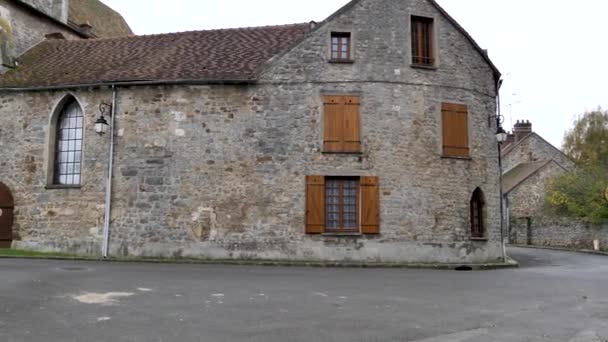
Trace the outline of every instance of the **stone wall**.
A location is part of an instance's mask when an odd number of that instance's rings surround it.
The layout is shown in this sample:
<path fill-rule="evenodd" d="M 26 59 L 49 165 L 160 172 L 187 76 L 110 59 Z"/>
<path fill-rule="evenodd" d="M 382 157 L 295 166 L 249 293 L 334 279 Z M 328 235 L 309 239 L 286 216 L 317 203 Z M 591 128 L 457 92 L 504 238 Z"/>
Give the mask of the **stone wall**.
<path fill-rule="evenodd" d="M 503 156 L 503 169 L 506 172 L 521 163 L 533 162 L 543 160 L 554 160 L 563 167 L 568 170 L 573 170 L 575 166 L 573 162 L 556 148 L 537 135 L 533 134 L 522 141 L 510 151 Z"/>
<path fill-rule="evenodd" d="M 608 252 L 608 226 L 596 226 L 574 219 L 556 217 L 551 219 L 543 218 L 516 218 L 511 220 L 510 225 L 510 243 L 514 244 L 544 246 L 557 247 L 562 247 L 585 250 L 594 250 L 593 240 L 600 240 L 600 250 Z"/>
<path fill-rule="evenodd" d="M 495 261 L 501 258 L 499 223 L 498 162 L 493 128 L 488 126 L 487 117 L 495 112 L 495 89 L 492 72 L 479 53 L 427 1 L 364 1 L 315 32 L 305 41 L 270 65 L 257 86 L 167 86 L 119 88 L 117 96 L 116 137 L 111 243 L 111 255 L 188 256 L 219 258 L 309 259 L 470 263 Z M 83 187 L 79 189 L 45 190 L 45 150 L 49 116 L 66 91 L 5 94 L 0 97 L 0 131 L 3 148 L 13 152 L 0 161 L 0 180 L 13 189 L 17 204 L 17 247 L 98 253 L 101 242 L 105 171 L 109 137 L 96 137 L 92 131 L 98 104 L 112 99 L 109 89 L 76 90 L 72 91 L 84 108 L 86 123 Z M 380 178 L 381 235 L 339 237 L 305 234 L 305 175 L 376 176 Z M 323 94 L 352 94 L 361 96 L 362 154 L 322 154 Z M 431 15 L 436 18 L 441 61 L 437 70 L 412 69 L 409 64 L 408 14 Z M 471 159 L 441 158 L 441 102 L 463 103 L 469 106 Z M 354 29 L 356 55 L 354 64 L 327 64 L 328 36 L 331 30 Z M 488 241 L 470 240 L 469 205 L 472 193 L 478 186 L 485 192 Z M 401 38 L 386 35 L 386 26 L 405 32 Z"/>
<path fill-rule="evenodd" d="M 46 14 L 53 17 L 62 22 L 67 23 L 68 19 L 69 0 L 17 0 L 29 5 Z"/>
<path fill-rule="evenodd" d="M 64 26 L 53 22 L 44 16 L 23 8 L 22 6 L 16 5 L 11 1 L 4 0 L 0 0 L 0 25 L 2 29 L 10 33 L 9 38 L 11 41 L 12 50 L 11 55 L 18 56 L 31 47 L 44 40 L 46 34 L 60 32 L 68 39 L 77 39 L 79 38 L 75 33 Z"/>
<path fill-rule="evenodd" d="M 602 249 L 608 251 L 608 227 L 597 227 L 573 218 L 557 216 L 546 207 L 546 196 L 547 186 L 551 178 L 565 171 L 555 163 L 550 163 L 508 194 L 509 242 L 513 244 L 564 247 L 582 249 L 593 249 L 593 240 L 597 239 L 601 242 Z"/>
<path fill-rule="evenodd" d="M 565 170 L 554 162 L 552 162 L 542 168 L 518 186 L 508 193 L 508 204 L 510 217 L 518 218 L 529 217 L 540 217 L 546 215 L 546 198 L 547 188 L 551 178 L 556 177 Z"/>

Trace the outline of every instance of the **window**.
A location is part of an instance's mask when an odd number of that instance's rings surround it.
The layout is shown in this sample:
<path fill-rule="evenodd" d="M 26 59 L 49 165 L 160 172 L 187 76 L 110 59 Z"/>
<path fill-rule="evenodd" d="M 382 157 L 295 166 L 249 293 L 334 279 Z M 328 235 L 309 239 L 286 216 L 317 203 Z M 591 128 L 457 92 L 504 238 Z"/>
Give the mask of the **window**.
<path fill-rule="evenodd" d="M 343 32 L 331 32 L 331 61 L 351 61 L 351 34 Z"/>
<path fill-rule="evenodd" d="M 470 212 L 471 224 L 471 238 L 484 238 L 485 233 L 484 222 L 484 199 L 483 192 L 478 187 L 474 192 L 470 204 Z"/>
<path fill-rule="evenodd" d="M 457 157 L 466 158 L 470 157 L 468 130 L 468 110 L 466 105 L 445 103 L 442 106 L 442 116 L 443 156 L 446 157 Z"/>
<path fill-rule="evenodd" d="M 434 44 L 433 19 L 431 18 L 412 16 L 411 19 L 411 33 L 412 55 L 412 62 L 414 65 L 429 66 L 435 66 L 434 49 Z"/>
<path fill-rule="evenodd" d="M 379 206 L 379 179 L 375 177 L 341 177 L 307 176 L 306 181 L 306 232 L 310 234 L 333 233 L 350 233 L 379 234 L 380 211 Z"/>
<path fill-rule="evenodd" d="M 327 232 L 359 232 L 358 221 L 359 178 L 327 178 L 325 185 L 325 197 L 326 223 L 325 227 Z"/>
<path fill-rule="evenodd" d="M 360 131 L 360 115 L 359 111 L 360 103 L 359 97 L 355 96 L 324 96 L 324 152 L 335 152 L 352 153 L 361 152 Z"/>
<path fill-rule="evenodd" d="M 83 132 L 83 118 L 82 111 L 76 100 L 71 99 L 66 102 L 57 119 L 55 138 L 55 148 L 53 170 L 53 185 L 79 185 L 81 181 L 81 168 L 82 154 Z"/>

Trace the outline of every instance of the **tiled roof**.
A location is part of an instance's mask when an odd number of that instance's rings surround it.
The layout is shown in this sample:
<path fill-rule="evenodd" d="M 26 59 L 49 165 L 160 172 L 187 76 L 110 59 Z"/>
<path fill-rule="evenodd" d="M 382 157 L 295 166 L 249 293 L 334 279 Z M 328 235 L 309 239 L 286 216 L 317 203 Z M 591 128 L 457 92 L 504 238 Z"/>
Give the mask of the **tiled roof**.
<path fill-rule="evenodd" d="M 507 172 L 503 177 L 503 189 L 504 193 L 510 193 L 513 189 L 547 165 L 553 161 L 551 160 L 544 160 L 540 161 L 527 163 L 522 163 Z"/>
<path fill-rule="evenodd" d="M 300 41 L 310 29 L 310 24 L 295 24 L 291 25 L 200 31 L 166 34 L 105 39 L 79 40 L 48 40 L 39 44 L 24 54 L 18 61 L 18 67 L 8 72 L 0 77 L 0 88 L 32 88 L 81 85 L 116 82 L 159 81 L 175 82 L 182 81 L 250 81 L 256 79 L 258 70 L 265 62 Z"/>
<path fill-rule="evenodd" d="M 133 33 L 125 20 L 120 14 L 104 4 L 99 0 L 69 0 L 69 12 L 68 21 L 76 25 L 80 25 L 89 22 L 92 26 L 92 32 L 96 37 L 103 38 L 108 38 L 128 36 L 133 35 Z"/>

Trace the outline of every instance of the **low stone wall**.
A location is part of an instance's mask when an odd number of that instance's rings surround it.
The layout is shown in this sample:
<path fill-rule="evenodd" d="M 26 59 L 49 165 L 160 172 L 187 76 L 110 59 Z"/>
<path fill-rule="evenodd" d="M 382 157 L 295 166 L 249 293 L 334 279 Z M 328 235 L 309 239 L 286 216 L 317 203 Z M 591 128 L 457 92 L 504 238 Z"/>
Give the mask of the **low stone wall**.
<path fill-rule="evenodd" d="M 577 220 L 561 218 L 557 219 L 521 218 L 511 219 L 509 227 L 509 242 L 512 244 L 561 247 L 590 250 L 594 249 L 593 240 L 599 240 L 600 244 L 600 250 L 604 251 L 608 251 L 608 225 L 600 226 L 593 225 Z"/>

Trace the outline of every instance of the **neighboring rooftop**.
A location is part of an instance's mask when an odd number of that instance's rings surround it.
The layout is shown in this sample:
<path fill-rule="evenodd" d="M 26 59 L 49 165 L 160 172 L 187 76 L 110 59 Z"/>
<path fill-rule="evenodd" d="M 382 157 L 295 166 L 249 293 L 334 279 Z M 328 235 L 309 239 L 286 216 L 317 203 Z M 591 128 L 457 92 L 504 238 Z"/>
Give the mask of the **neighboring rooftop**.
<path fill-rule="evenodd" d="M 92 34 L 100 38 L 108 38 L 121 37 L 133 35 L 133 32 L 125 20 L 120 14 L 109 7 L 99 0 L 69 0 L 69 8 L 68 21 L 77 26 L 88 23 L 92 26 Z"/>
<path fill-rule="evenodd" d="M 520 184 L 550 163 L 555 162 L 552 160 L 543 160 L 535 162 L 527 163 L 522 163 L 507 172 L 503 177 L 503 190 L 505 194 L 510 192 Z"/>
<path fill-rule="evenodd" d="M 260 67 L 274 56 L 284 51 L 304 38 L 310 27 L 309 23 L 288 25 L 201 31 L 105 39 L 73 40 L 48 40 L 39 44 L 27 52 L 18 60 L 19 66 L 14 70 L 9 71 L 0 78 L 0 88 L 31 88 L 80 85 L 121 82 L 165 81 L 169 82 L 194 81 L 252 81 L 256 79 Z"/>

